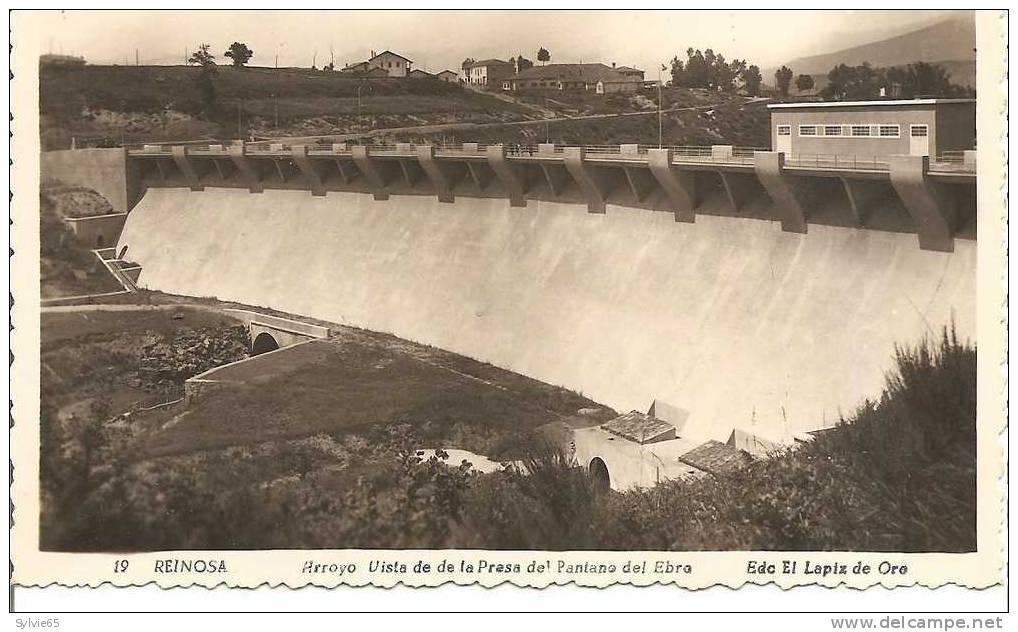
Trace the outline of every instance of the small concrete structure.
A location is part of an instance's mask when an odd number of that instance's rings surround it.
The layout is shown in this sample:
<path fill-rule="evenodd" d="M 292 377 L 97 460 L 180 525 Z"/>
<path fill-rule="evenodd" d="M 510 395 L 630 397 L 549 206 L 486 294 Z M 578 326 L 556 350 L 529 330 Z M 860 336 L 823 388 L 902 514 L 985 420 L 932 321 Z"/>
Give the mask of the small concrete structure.
<path fill-rule="evenodd" d="M 91 248 L 103 248 L 116 244 L 127 218 L 127 213 L 116 213 L 93 216 L 81 217 L 68 217 L 63 219 L 79 242 Z"/>
<path fill-rule="evenodd" d="M 636 410 L 601 426 L 573 430 L 574 458 L 579 465 L 588 469 L 594 477 L 606 482 L 606 487 L 618 491 L 635 488 L 648 488 L 664 480 L 703 474 L 700 470 L 680 461 L 679 457 L 696 447 L 696 443 L 674 436 L 674 428 L 661 432 L 663 422 L 648 417 Z M 644 422 L 647 427 L 647 435 L 655 440 L 644 442 L 618 434 L 618 421 L 624 418 L 622 424 L 629 427 L 632 436 L 640 436 L 642 432 L 637 429 Z"/>
<path fill-rule="evenodd" d="M 775 439 L 766 438 L 756 433 L 751 432 L 738 428 L 734 428 L 726 443 L 729 446 L 745 452 L 755 457 L 764 458 L 783 448 L 786 444 Z"/>
<path fill-rule="evenodd" d="M 246 324 L 249 330 L 252 346 L 251 351 L 252 355 L 256 355 L 309 340 L 329 338 L 330 328 L 248 310 L 230 308 L 223 310 Z"/>

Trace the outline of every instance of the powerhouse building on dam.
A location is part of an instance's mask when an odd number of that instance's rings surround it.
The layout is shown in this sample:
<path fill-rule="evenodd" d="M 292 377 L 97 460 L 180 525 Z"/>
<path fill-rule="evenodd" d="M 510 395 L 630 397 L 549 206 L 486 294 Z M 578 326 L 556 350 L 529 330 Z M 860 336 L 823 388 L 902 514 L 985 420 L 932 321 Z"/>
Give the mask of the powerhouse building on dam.
<path fill-rule="evenodd" d="M 576 457 L 616 488 L 647 484 L 694 470 L 713 471 L 804 438 L 880 392 L 896 346 L 952 324 L 962 337 L 975 335 L 976 199 L 975 100 L 918 99 L 889 101 L 771 104 L 771 148 L 619 145 L 615 146 L 378 144 L 211 141 L 44 152 L 43 177 L 96 189 L 113 205 L 113 215 L 75 219 L 75 235 L 128 266 L 138 287 L 191 296 L 206 296 L 386 332 L 498 365 L 548 383 L 572 388 L 623 413 L 616 421 L 575 433 Z"/>

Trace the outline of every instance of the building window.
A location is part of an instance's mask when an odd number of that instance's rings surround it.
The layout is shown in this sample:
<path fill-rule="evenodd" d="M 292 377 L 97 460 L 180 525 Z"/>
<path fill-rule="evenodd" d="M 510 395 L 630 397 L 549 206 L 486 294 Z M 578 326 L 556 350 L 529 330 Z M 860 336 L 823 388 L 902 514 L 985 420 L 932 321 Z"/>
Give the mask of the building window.
<path fill-rule="evenodd" d="M 879 137 L 889 137 L 898 138 L 900 135 L 900 129 L 899 125 L 879 125 Z"/>
<path fill-rule="evenodd" d="M 817 136 L 817 131 L 816 126 L 810 125 L 799 125 L 799 136 Z"/>
<path fill-rule="evenodd" d="M 928 125 L 923 124 L 921 125 L 910 125 L 910 135 L 913 137 L 924 137 L 928 136 Z"/>
<path fill-rule="evenodd" d="M 824 125 L 823 128 L 823 136 L 842 136 L 842 125 Z"/>
<path fill-rule="evenodd" d="M 777 135 L 782 136 L 787 136 L 791 135 L 791 125 L 777 125 Z"/>
<path fill-rule="evenodd" d="M 851 136 L 856 137 L 866 137 L 870 136 L 870 127 L 867 125 L 851 125 Z"/>

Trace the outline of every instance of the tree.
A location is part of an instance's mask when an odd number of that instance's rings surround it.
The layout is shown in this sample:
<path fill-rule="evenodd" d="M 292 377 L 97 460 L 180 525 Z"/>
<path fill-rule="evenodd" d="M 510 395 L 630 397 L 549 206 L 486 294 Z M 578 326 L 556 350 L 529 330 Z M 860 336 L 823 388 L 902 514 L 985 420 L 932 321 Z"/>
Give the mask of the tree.
<path fill-rule="evenodd" d="M 540 47 L 537 56 L 537 60 L 544 64 L 551 60 L 550 53 L 546 48 Z"/>
<path fill-rule="evenodd" d="M 215 66 L 215 57 L 211 53 L 209 44 L 203 42 L 194 53 L 193 52 L 188 61 L 188 65 L 196 65 L 205 68 Z"/>
<path fill-rule="evenodd" d="M 776 71 L 775 74 L 776 85 L 783 97 L 788 95 L 793 73 L 788 67 L 784 65 Z"/>
<path fill-rule="evenodd" d="M 879 72 L 867 63 L 857 66 L 848 66 L 844 64 L 839 64 L 828 73 L 828 84 L 821 92 L 822 96 L 839 100 L 850 99 L 873 99 L 879 96 L 881 88 L 885 88 L 887 84 L 886 78 Z"/>
<path fill-rule="evenodd" d="M 671 67 L 670 72 L 671 76 L 672 86 L 678 87 L 679 86 L 685 86 L 685 70 L 684 63 L 676 56 L 674 56 L 670 63 Z"/>
<path fill-rule="evenodd" d="M 796 77 L 795 82 L 796 88 L 801 92 L 812 90 L 815 86 L 815 81 L 811 75 L 805 74 L 801 74 Z"/>
<path fill-rule="evenodd" d="M 232 63 L 234 67 L 243 67 L 250 59 L 253 56 L 254 52 L 248 48 L 246 44 L 234 41 L 223 55 L 232 59 Z"/>
<path fill-rule="evenodd" d="M 534 66 L 532 61 L 520 55 L 515 58 L 515 66 L 516 72 L 521 72 L 525 70 Z"/>
<path fill-rule="evenodd" d="M 801 92 L 811 90 L 815 85 L 813 77 L 807 74 L 799 74 L 795 81 L 796 88 Z"/>
<path fill-rule="evenodd" d="M 754 65 L 749 65 L 742 73 L 742 78 L 745 84 L 745 89 L 750 96 L 758 96 L 760 93 L 760 88 L 762 81 L 762 76 L 758 66 Z"/>
<path fill-rule="evenodd" d="M 188 65 L 199 65 L 200 71 L 195 79 L 201 98 L 203 112 L 207 117 L 215 112 L 217 106 L 214 79 L 216 72 L 215 58 L 211 53 L 209 44 L 203 42 L 188 60 Z"/>
<path fill-rule="evenodd" d="M 685 76 L 686 86 L 692 88 L 704 88 L 708 87 L 709 77 L 709 71 L 706 59 L 701 51 L 690 48 L 687 51 L 687 58 Z"/>

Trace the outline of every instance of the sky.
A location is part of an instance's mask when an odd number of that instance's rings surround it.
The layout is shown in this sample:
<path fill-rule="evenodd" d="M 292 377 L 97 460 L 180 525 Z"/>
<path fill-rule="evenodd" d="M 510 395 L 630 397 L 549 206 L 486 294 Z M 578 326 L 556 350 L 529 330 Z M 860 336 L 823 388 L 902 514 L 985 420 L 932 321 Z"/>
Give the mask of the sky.
<path fill-rule="evenodd" d="M 222 64 L 222 54 L 233 40 L 246 43 L 255 53 L 250 65 L 265 66 L 281 66 L 322 66 L 330 61 L 330 48 L 337 67 L 369 58 L 371 51 L 392 50 L 413 60 L 414 66 L 432 72 L 458 68 L 464 57 L 505 59 L 518 53 L 534 60 L 539 46 L 550 50 L 552 63 L 601 62 L 640 67 L 652 79 L 660 66 L 676 55 L 684 57 L 686 48 L 712 48 L 729 59 L 744 58 L 766 70 L 797 57 L 823 53 L 889 36 L 947 15 L 947 11 L 538 11 L 410 11 L 382 11 L 54 11 L 37 14 L 40 29 L 49 36 L 41 52 L 82 55 L 91 64 L 134 64 L 136 53 L 141 64 L 178 64 L 201 42 L 208 42 Z M 17 31 L 11 37 L 17 46 Z"/>

